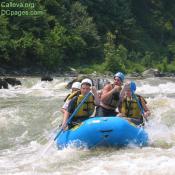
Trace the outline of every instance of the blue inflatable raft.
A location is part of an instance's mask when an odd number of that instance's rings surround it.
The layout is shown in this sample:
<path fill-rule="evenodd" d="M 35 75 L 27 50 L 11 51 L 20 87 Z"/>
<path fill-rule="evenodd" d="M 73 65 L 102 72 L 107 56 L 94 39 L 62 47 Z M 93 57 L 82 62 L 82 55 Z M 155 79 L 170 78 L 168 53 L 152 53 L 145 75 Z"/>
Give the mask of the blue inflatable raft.
<path fill-rule="evenodd" d="M 133 144 L 137 146 L 146 146 L 148 143 L 148 135 L 144 130 L 142 127 L 137 127 L 126 120 L 122 118 L 118 117 L 114 116 L 116 117 L 96 117 L 88 119 L 82 123 L 78 126 L 76 126 L 72 129 L 61 132 L 59 136 L 57 137 L 56 142 L 57 146 L 62 149 L 72 144 L 77 147 L 85 147 L 89 148 L 100 147 L 121 147 L 126 146 L 129 144 Z"/>

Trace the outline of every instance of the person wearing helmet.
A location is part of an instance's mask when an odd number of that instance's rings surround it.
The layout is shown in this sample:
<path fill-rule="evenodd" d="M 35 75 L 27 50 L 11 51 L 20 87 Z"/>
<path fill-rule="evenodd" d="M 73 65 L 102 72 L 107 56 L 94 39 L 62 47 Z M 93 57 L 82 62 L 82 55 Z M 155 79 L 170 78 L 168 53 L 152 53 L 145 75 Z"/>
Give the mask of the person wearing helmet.
<path fill-rule="evenodd" d="M 145 99 L 141 96 L 137 94 L 133 95 L 132 93 L 135 93 L 136 89 L 136 84 L 133 82 L 128 81 L 125 85 L 123 89 L 124 93 L 123 97 L 121 99 L 119 106 L 119 112 L 121 112 L 117 114 L 117 116 L 126 118 L 129 121 L 135 124 L 136 125 L 144 125 L 144 122 L 143 117 L 147 119 L 147 118 L 150 114 L 150 112 L 146 104 L 147 103 Z M 141 107 L 142 109 L 143 107 L 143 115 L 138 103 L 140 103 Z M 132 88 L 132 92 L 131 89 L 131 87 Z M 132 84 L 132 87 L 131 86 Z"/>
<path fill-rule="evenodd" d="M 80 123 L 89 118 L 93 114 L 95 107 L 99 102 L 98 95 L 95 87 L 92 87 L 92 82 L 90 79 L 86 78 L 87 79 L 83 79 L 81 83 L 80 93 L 73 97 L 69 103 L 68 107 L 65 113 L 62 124 L 62 128 L 65 129 L 66 129 L 67 121 L 69 117 L 74 111 L 84 98 L 91 90 L 93 94 L 89 96 L 89 97 L 86 102 L 84 102 L 77 113 L 76 113 L 71 122 L 69 125 L 69 127 L 71 127 Z"/>
<path fill-rule="evenodd" d="M 79 82 L 74 82 L 72 85 L 71 89 L 73 90 L 71 91 L 75 91 L 80 90 L 81 86 L 81 83 Z"/>
<path fill-rule="evenodd" d="M 115 78 L 117 77 L 121 80 L 122 84 L 125 78 L 124 74 L 121 72 L 117 72 L 114 76 L 114 80 L 115 82 Z"/>
<path fill-rule="evenodd" d="M 92 81 L 90 79 L 86 78 L 81 81 L 81 85 L 84 84 L 90 84 L 88 85 L 92 86 Z"/>
<path fill-rule="evenodd" d="M 74 82 L 72 85 L 71 89 L 71 93 L 68 94 L 64 100 L 65 103 L 64 104 L 61 109 L 61 111 L 63 114 L 68 107 L 68 105 L 70 101 L 73 97 L 79 93 L 80 93 L 81 83 L 79 82 Z"/>
<path fill-rule="evenodd" d="M 120 97 L 120 90 L 121 92 L 123 82 L 125 78 L 124 74 L 121 72 L 117 72 L 114 76 L 114 80 L 113 84 L 110 83 L 106 84 L 102 90 L 100 101 L 100 105 L 96 108 L 96 112 L 95 116 L 115 116 L 116 114 L 116 109 L 118 105 Z"/>

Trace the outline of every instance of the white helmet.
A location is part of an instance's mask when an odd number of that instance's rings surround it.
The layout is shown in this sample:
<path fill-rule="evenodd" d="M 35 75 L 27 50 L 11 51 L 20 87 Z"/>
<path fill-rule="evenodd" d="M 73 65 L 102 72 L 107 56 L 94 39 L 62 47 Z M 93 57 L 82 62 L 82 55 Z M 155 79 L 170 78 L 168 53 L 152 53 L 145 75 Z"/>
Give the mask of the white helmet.
<path fill-rule="evenodd" d="M 89 85 L 92 86 L 92 81 L 90 79 L 86 78 L 81 81 L 81 85 L 85 83 L 91 84 Z"/>
<path fill-rule="evenodd" d="M 81 87 L 81 83 L 79 82 L 75 82 L 73 83 L 71 88 L 73 88 L 80 89 Z"/>

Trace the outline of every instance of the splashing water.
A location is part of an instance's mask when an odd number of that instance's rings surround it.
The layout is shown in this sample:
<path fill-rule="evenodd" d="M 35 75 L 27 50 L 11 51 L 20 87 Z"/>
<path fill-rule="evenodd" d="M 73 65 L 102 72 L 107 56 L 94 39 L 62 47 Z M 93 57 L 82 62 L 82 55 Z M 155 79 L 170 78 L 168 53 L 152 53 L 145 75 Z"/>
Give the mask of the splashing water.
<path fill-rule="evenodd" d="M 16 88 L 12 87 L 8 90 L 2 89 L 0 95 L 0 175 L 9 175 L 13 174 L 18 175 L 66 175 L 71 174 L 85 175 L 89 174 L 108 175 L 121 175 L 125 174 L 132 175 L 157 175 L 173 175 L 175 172 L 174 164 L 175 158 L 175 98 L 175 79 L 170 79 L 152 78 L 141 80 L 136 80 L 137 88 L 137 93 L 146 97 L 148 107 L 150 108 L 152 114 L 145 128 L 149 135 L 150 141 L 150 146 L 143 148 L 130 147 L 121 149 L 108 148 L 92 150 L 82 149 L 78 149 L 72 146 L 63 150 L 58 150 L 53 142 L 57 130 L 59 130 L 59 125 L 62 119 L 62 115 L 60 109 L 63 104 L 63 100 L 69 91 L 64 88 L 65 86 L 64 78 L 56 78 L 51 82 L 41 82 L 39 78 L 20 78 L 22 82 L 22 86 Z"/>

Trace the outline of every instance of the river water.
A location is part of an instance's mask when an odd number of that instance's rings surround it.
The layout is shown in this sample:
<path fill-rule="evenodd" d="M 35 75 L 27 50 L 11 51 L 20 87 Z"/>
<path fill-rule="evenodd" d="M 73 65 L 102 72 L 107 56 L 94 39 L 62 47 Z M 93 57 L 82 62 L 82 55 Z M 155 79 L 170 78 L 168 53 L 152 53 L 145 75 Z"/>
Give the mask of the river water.
<path fill-rule="evenodd" d="M 62 116 L 59 110 L 63 103 L 63 99 L 69 91 L 64 88 L 66 83 L 64 78 L 56 78 L 51 82 L 41 82 L 39 78 L 26 77 L 19 78 L 22 82 L 22 86 L 16 87 L 11 87 L 7 90 L 2 88 L 0 91 L 0 175 L 7 175 L 70 175 L 74 174 L 83 175 L 95 174 L 100 175 L 175 175 L 175 168 L 174 164 L 175 160 L 175 79 L 171 78 L 149 78 L 142 80 L 135 80 L 138 86 L 136 92 L 146 97 L 150 109 L 152 113 L 150 119 L 145 128 L 149 135 L 150 143 L 149 147 L 140 148 L 132 146 L 121 149 L 117 149 L 111 148 L 90 150 L 84 149 L 78 149 L 71 147 L 59 151 L 53 141 L 57 130 L 62 118 Z"/>

